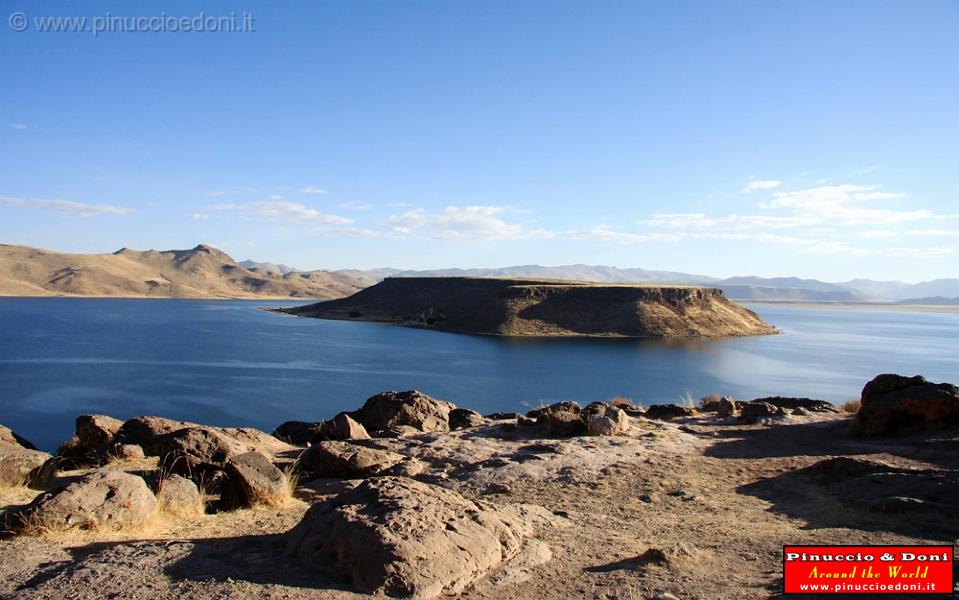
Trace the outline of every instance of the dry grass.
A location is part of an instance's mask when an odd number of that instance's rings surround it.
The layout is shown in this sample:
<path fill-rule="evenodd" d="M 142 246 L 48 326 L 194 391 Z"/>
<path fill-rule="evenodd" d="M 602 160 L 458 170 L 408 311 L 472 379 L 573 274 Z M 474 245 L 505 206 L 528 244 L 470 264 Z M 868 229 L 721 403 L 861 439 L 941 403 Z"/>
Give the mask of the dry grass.
<path fill-rule="evenodd" d="M 854 399 L 846 401 L 842 405 L 842 410 L 848 413 L 854 414 L 858 413 L 861 407 L 861 401 L 858 399 Z"/>
<path fill-rule="evenodd" d="M 696 407 L 696 403 L 693 398 L 691 392 L 687 391 L 682 395 L 681 395 L 679 400 L 678 405 L 686 408 L 695 409 Z"/>

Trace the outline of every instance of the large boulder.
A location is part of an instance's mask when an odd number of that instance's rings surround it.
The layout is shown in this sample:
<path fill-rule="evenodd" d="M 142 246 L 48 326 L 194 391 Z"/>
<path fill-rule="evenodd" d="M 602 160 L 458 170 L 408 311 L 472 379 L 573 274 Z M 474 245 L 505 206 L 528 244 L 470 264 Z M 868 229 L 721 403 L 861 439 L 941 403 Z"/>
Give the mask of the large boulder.
<path fill-rule="evenodd" d="M 644 415 L 646 418 L 661 420 L 668 420 L 677 418 L 697 416 L 697 412 L 694 408 L 672 404 L 656 404 L 648 407 Z"/>
<path fill-rule="evenodd" d="M 275 466 L 269 458 L 258 452 L 249 452 L 230 458 L 226 463 L 225 469 L 229 484 L 225 487 L 221 503 L 237 506 L 253 506 L 258 505 L 281 506 L 291 496 L 287 476 Z"/>
<path fill-rule="evenodd" d="M 95 451 L 104 451 L 111 447 L 117 433 L 123 425 L 122 421 L 105 415 L 93 414 L 85 414 L 76 418 L 76 436 L 79 443 L 82 447 Z"/>
<path fill-rule="evenodd" d="M 214 428 L 198 426 L 178 430 L 158 437 L 151 445 L 152 452 L 161 459 L 162 464 L 172 472 L 185 475 L 191 478 L 213 470 L 221 469 L 230 458 L 252 450 Z"/>
<path fill-rule="evenodd" d="M 31 450 L 38 450 L 33 444 L 10 429 L 0 424 L 0 445 L 5 444 L 22 447 Z"/>
<path fill-rule="evenodd" d="M 793 410 L 801 408 L 813 412 L 822 412 L 839 413 L 843 411 L 834 405 L 826 401 L 807 398 L 783 397 L 776 396 L 760 398 L 751 402 L 763 402 L 777 407 L 783 409 Z"/>
<path fill-rule="evenodd" d="M 537 423 L 545 422 L 547 435 L 562 437 L 566 437 L 580 435 L 586 432 L 587 428 L 579 413 L 566 411 L 556 411 L 552 412 L 544 413 L 537 417 Z"/>
<path fill-rule="evenodd" d="M 589 434 L 596 435 L 604 435 L 608 436 L 625 434 L 629 428 L 629 418 L 625 412 L 619 408 L 600 402 L 596 402 L 589 405 L 581 412 L 580 416 L 584 423 Z"/>
<path fill-rule="evenodd" d="M 320 441 L 301 453 L 299 466 L 304 472 L 313 477 L 336 478 L 364 478 L 383 474 L 407 460 L 405 456 L 397 453 L 369 448 L 342 441 Z"/>
<path fill-rule="evenodd" d="M 864 386 L 860 400 L 861 406 L 852 423 L 852 432 L 864 435 L 881 435 L 920 429 L 959 425 L 959 388 L 949 383 L 931 383 L 921 376 L 907 377 L 891 374 L 884 374 L 876 377 Z"/>
<path fill-rule="evenodd" d="M 34 482 L 38 473 L 47 461 L 51 458 L 49 454 L 35 450 L 31 450 L 19 445 L 14 445 L 0 442 L 0 485 L 7 486 L 14 486 L 29 485 Z"/>
<path fill-rule="evenodd" d="M 192 481 L 175 474 L 169 474 L 159 482 L 156 495 L 160 510 L 167 514 L 182 518 L 192 518 L 202 515 L 205 510 L 204 502 L 197 485 Z"/>
<path fill-rule="evenodd" d="M 25 509 L 27 526 L 38 530 L 97 529 L 116 529 L 133 528 L 143 525 L 157 510 L 157 499 L 141 477 L 119 471 L 103 471 L 86 476 L 66 486 L 39 496 Z"/>
<path fill-rule="evenodd" d="M 456 430 L 476 427 L 486 424 L 486 419 L 479 413 L 470 409 L 460 408 L 455 408 L 449 412 L 449 426 L 451 430 Z"/>
<path fill-rule="evenodd" d="M 378 431 L 401 425 L 410 426 L 424 432 L 449 431 L 449 413 L 455 408 L 453 404 L 433 398 L 415 390 L 401 392 L 391 391 L 378 394 L 368 399 L 360 409 L 351 413 L 351 417 L 360 423 L 369 431 Z"/>
<path fill-rule="evenodd" d="M 538 507 L 492 504 L 470 501 L 454 491 L 404 478 L 384 477 L 365 481 L 355 488 L 310 508 L 296 527 L 287 534 L 289 552 L 298 556 L 312 567 L 350 579 L 360 592 L 397 597 L 424 599 L 459 593 L 518 553 L 526 537 L 532 535 L 535 527 L 550 518 Z"/>
<path fill-rule="evenodd" d="M 157 456 L 154 446 L 157 439 L 165 435 L 187 428 L 201 426 L 195 423 L 180 421 L 154 416 L 142 416 L 130 419 L 123 423 L 115 437 L 118 442 L 131 444 L 140 445 L 148 455 Z"/>
<path fill-rule="evenodd" d="M 755 400 L 740 405 L 740 418 L 747 421 L 753 421 L 758 419 L 776 417 L 785 415 L 785 410 L 770 403 Z"/>
<path fill-rule="evenodd" d="M 280 440 L 296 446 L 307 446 L 323 439 L 321 429 L 324 421 L 316 422 L 288 421 L 283 423 L 273 431 L 272 436 Z"/>
<path fill-rule="evenodd" d="M 322 423 L 319 428 L 321 439 L 332 440 L 366 439 L 370 439 L 370 435 L 364 426 L 352 418 L 346 413 L 340 413 L 333 418 Z"/>
<path fill-rule="evenodd" d="M 577 403 L 570 401 L 561 401 L 545 406 L 541 406 L 535 409 L 528 411 L 526 415 L 529 418 L 535 419 L 543 421 L 547 415 L 552 413 L 565 412 L 576 414 L 581 413 L 581 408 Z"/>

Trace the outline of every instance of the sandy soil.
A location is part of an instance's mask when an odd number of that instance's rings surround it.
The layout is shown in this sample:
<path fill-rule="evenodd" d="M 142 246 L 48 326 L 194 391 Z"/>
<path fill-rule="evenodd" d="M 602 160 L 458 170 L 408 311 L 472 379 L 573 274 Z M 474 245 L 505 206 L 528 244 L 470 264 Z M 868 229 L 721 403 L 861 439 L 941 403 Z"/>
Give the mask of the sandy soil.
<path fill-rule="evenodd" d="M 542 439 L 525 427 L 497 425 L 463 432 L 424 435 L 404 440 L 372 440 L 370 444 L 415 456 L 430 464 L 428 480 L 492 502 L 523 502 L 543 505 L 559 516 L 558 525 L 538 534 L 551 550 L 553 558 L 543 565 L 544 551 L 536 540 L 517 559 L 464 593 L 463 598 L 642 599 L 667 591 L 682 599 L 748 599 L 777 597 L 781 588 L 782 545 L 789 543 L 953 543 L 959 532 L 954 520 L 932 512 L 913 515 L 870 513 L 857 506 L 843 505 L 820 479 L 799 470 L 829 456 L 876 457 L 894 464 L 954 469 L 959 465 L 959 443 L 942 434 L 869 441 L 849 437 L 847 417 L 840 415 L 792 416 L 771 424 L 752 425 L 709 418 L 665 423 L 637 419 L 629 437 Z M 310 503 L 331 496 L 345 484 L 333 480 L 304 483 L 295 499 L 283 508 L 246 510 L 203 517 L 196 521 L 163 521 L 134 536 L 17 538 L 0 541 L 0 598 L 359 598 L 346 582 L 323 576 L 285 554 L 282 534 L 296 524 Z M 0 491 L 0 504 L 23 505 L 37 492 L 20 488 Z M 636 558 L 650 547 L 662 550 L 670 560 L 664 564 L 642 564 Z"/>

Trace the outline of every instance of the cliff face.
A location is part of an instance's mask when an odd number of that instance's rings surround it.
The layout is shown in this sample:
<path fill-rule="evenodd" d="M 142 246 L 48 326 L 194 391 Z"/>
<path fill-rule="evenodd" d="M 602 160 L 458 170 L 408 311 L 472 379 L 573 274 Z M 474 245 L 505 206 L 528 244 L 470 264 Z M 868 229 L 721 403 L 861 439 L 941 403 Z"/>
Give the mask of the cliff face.
<path fill-rule="evenodd" d="M 343 297 L 364 287 L 351 278 L 323 271 L 289 273 L 282 275 L 254 272 L 239 265 L 227 254 L 210 246 L 200 245 L 188 250 L 137 251 L 124 248 L 112 254 L 67 254 L 20 246 L 0 245 L 0 296 L 81 296 L 215 298 L 295 298 L 314 299 Z"/>
<path fill-rule="evenodd" d="M 700 287 L 586 283 L 548 280 L 461 278 L 392 278 L 347 298 L 284 310 L 291 314 L 319 318 L 371 321 L 456 332 L 511 336 L 580 336 L 648 338 L 734 336 L 768 334 L 776 331 L 753 312 L 727 299 L 720 290 Z"/>

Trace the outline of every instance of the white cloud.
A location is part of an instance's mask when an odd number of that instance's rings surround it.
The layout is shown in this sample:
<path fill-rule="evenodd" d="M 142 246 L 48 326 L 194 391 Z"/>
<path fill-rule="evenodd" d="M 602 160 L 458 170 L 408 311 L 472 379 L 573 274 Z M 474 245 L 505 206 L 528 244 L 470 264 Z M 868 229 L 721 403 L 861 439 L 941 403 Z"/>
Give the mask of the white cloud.
<path fill-rule="evenodd" d="M 18 206 L 28 208 L 33 208 L 52 211 L 69 218 L 89 218 L 104 215 L 124 215 L 134 212 L 132 208 L 105 204 L 92 204 L 60 199 L 28 199 L 8 197 L 0 198 L 0 204 L 8 206 Z"/>
<path fill-rule="evenodd" d="M 223 196 L 225 192 L 220 190 L 215 190 L 217 191 L 211 191 L 206 194 L 211 197 L 216 197 Z"/>
<path fill-rule="evenodd" d="M 889 256 L 896 257 L 915 258 L 934 257 L 938 257 L 950 255 L 954 252 L 954 248 L 946 246 L 940 246 L 936 247 L 926 247 L 922 248 L 908 247 L 888 248 L 885 253 Z"/>
<path fill-rule="evenodd" d="M 861 201 L 881 200 L 902 198 L 907 195 L 903 193 L 898 193 L 882 192 L 876 191 L 878 192 L 857 193 L 853 195 L 854 199 Z"/>
<path fill-rule="evenodd" d="M 677 241 L 685 238 L 684 234 L 672 234 L 655 232 L 646 234 L 636 234 L 617 231 L 608 226 L 599 226 L 582 230 L 571 230 L 566 232 L 570 238 L 581 241 L 595 241 L 612 242 L 624 244 L 634 244 L 663 241 Z"/>
<path fill-rule="evenodd" d="M 928 218 L 934 215 L 929 210 L 923 209 L 908 211 L 882 209 L 859 206 L 859 202 L 880 199 L 904 197 L 904 194 L 892 194 L 875 191 L 877 186 L 867 186 L 848 184 L 826 186 L 790 192 L 774 192 L 772 201 L 759 204 L 764 208 L 784 208 L 792 211 L 793 216 L 806 218 L 833 225 L 857 226 L 870 225 L 893 225 Z"/>
<path fill-rule="evenodd" d="M 194 213 L 190 216 L 195 220 L 208 220 L 209 216 L 209 214 L 203 213 Z"/>
<path fill-rule="evenodd" d="M 908 230 L 906 233 L 913 236 L 932 237 L 959 237 L 959 229 L 934 229 L 922 229 Z"/>
<path fill-rule="evenodd" d="M 887 230 L 868 230 L 855 233 L 856 237 L 868 239 L 890 239 L 898 237 L 898 232 Z"/>
<path fill-rule="evenodd" d="M 745 192 L 760 190 L 772 189 L 781 186 L 785 182 L 778 180 L 750 180 L 744 187 L 742 191 Z"/>
<path fill-rule="evenodd" d="M 682 230 L 734 229 L 739 230 L 771 227 L 772 228 L 786 228 L 817 224 L 818 220 L 810 217 L 763 215 L 738 215 L 734 214 L 719 218 L 708 217 L 702 213 L 666 213 L 654 215 L 651 219 L 639 222 L 653 227 Z"/>
<path fill-rule="evenodd" d="M 405 236 L 417 232 L 423 232 L 434 238 L 450 241 L 490 241 L 514 239 L 548 238 L 556 234 L 540 229 L 532 229 L 520 224 L 506 222 L 500 215 L 510 209 L 502 206 L 469 206 L 461 207 L 449 206 L 437 212 L 429 212 L 422 209 L 411 210 L 398 215 L 392 215 L 386 220 L 394 235 Z"/>
<path fill-rule="evenodd" d="M 346 203 L 340 203 L 339 207 L 347 210 L 366 211 L 372 209 L 372 205 L 367 203 L 348 202 Z"/>
<path fill-rule="evenodd" d="M 252 216 L 266 220 L 289 223 L 313 223 L 346 224 L 352 223 L 352 219 L 334 215 L 321 213 L 317 210 L 296 202 L 271 199 L 266 201 L 249 203 L 243 208 Z"/>
<path fill-rule="evenodd" d="M 299 191 L 303 193 L 314 194 L 327 194 L 328 192 L 327 190 L 322 188 L 310 185 L 300 189 Z"/>
<path fill-rule="evenodd" d="M 10 126 L 8 127 L 19 130 L 24 130 L 29 129 L 29 126 L 25 124 L 21 123 L 12 123 L 8 125 Z"/>

